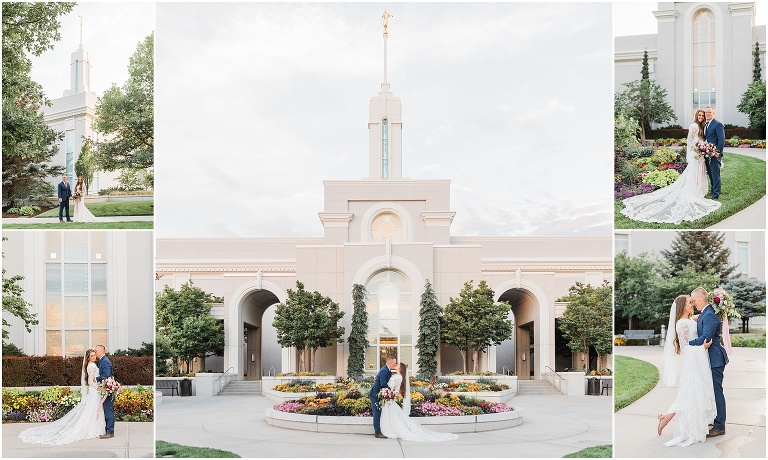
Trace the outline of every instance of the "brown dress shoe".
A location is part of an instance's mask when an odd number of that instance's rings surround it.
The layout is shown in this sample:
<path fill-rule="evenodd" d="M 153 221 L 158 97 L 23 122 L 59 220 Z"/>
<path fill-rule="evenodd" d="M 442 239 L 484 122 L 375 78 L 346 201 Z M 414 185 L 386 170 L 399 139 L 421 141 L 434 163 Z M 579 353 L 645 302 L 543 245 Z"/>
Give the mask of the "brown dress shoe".
<path fill-rule="evenodd" d="M 709 438 L 711 437 L 715 437 L 720 436 L 725 434 L 725 430 L 719 430 L 712 428 L 706 436 Z"/>
<path fill-rule="evenodd" d="M 108 434 L 104 434 L 98 437 L 101 439 L 103 439 L 114 438 L 114 434 L 110 433 L 106 433 Z"/>
<path fill-rule="evenodd" d="M 388 438 L 386 436 L 380 433 L 379 434 L 375 434 L 376 439 L 377 438 L 384 439 Z"/>

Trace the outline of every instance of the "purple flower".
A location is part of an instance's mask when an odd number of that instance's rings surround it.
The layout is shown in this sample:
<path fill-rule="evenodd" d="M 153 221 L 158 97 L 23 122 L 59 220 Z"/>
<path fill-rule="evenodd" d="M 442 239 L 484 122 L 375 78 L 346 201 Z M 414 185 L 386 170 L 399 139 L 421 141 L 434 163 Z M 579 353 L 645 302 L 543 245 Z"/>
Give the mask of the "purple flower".
<path fill-rule="evenodd" d="M 630 197 L 651 192 L 654 190 L 654 186 L 648 183 L 634 184 L 626 184 L 620 183 L 614 185 L 614 198 L 618 200 L 623 200 Z"/>

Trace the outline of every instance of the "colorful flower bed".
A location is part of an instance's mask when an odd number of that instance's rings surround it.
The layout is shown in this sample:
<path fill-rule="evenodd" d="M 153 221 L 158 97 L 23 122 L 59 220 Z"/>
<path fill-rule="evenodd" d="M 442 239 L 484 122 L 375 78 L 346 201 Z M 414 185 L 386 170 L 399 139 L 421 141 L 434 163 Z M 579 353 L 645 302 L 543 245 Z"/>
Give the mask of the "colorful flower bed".
<path fill-rule="evenodd" d="M 331 376 L 332 374 L 325 373 L 321 372 L 300 372 L 296 373 L 294 372 L 291 372 L 287 373 L 279 373 L 275 375 L 278 377 L 295 376 L 299 377 L 314 376 Z"/>
<path fill-rule="evenodd" d="M 477 415 L 514 411 L 512 407 L 502 403 L 495 403 L 450 393 L 449 388 L 458 388 L 451 391 L 500 391 L 508 389 L 508 385 L 499 385 L 487 382 L 480 384 L 473 382 L 427 382 L 411 379 L 411 417 L 444 416 Z M 346 385 L 346 388 L 340 388 L 333 391 L 322 391 L 313 396 L 308 396 L 275 405 L 274 409 L 283 412 L 312 415 L 333 416 L 371 416 L 371 403 L 368 393 L 369 389 L 352 382 L 342 382 L 334 385 Z M 398 396 L 397 403 L 402 406 L 402 397 Z M 500 388 L 497 390 L 484 389 L 489 387 Z"/>
<path fill-rule="evenodd" d="M 289 382 L 277 385 L 272 389 L 275 391 L 293 393 L 318 392 L 333 392 L 337 391 L 348 390 L 354 382 L 350 383 L 341 378 L 335 383 L 321 383 L 319 384 L 312 380 L 295 379 Z"/>
<path fill-rule="evenodd" d="M 448 379 L 438 379 L 434 378 L 429 382 L 418 380 L 411 377 L 410 384 L 412 388 L 426 388 L 430 390 L 441 390 L 449 392 L 479 392 L 488 391 L 495 392 L 507 390 L 510 388 L 508 384 L 498 384 L 492 379 L 481 378 L 471 382 L 465 382 Z"/>
<path fill-rule="evenodd" d="M 48 422 L 57 420 L 62 417 L 78 404 L 82 397 L 79 390 L 74 391 L 69 387 L 52 386 L 40 391 L 31 391 L 25 392 L 19 389 L 2 389 L 2 416 L 3 422 Z M 115 398 L 114 405 L 116 421 L 126 421 L 133 422 L 154 420 L 154 393 L 151 387 L 138 386 L 134 389 L 123 388 Z"/>

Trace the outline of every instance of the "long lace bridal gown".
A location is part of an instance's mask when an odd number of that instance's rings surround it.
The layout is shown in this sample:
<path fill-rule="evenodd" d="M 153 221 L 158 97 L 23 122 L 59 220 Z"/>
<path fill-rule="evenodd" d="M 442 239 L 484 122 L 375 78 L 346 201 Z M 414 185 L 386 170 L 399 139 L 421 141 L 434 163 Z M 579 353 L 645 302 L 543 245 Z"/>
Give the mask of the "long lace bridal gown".
<path fill-rule="evenodd" d="M 691 319 L 683 318 L 677 321 L 675 328 L 680 346 L 681 370 L 678 388 L 678 395 L 667 413 L 675 413 L 675 416 L 670 423 L 674 424 L 672 439 L 666 442 L 665 446 L 680 446 L 685 447 L 695 443 L 705 441 L 709 430 L 708 424 L 713 421 L 716 415 L 716 409 L 711 370 L 709 363 L 708 351 L 702 346 L 690 346 L 689 341 L 697 338 L 697 324 Z"/>
<path fill-rule="evenodd" d="M 459 438 L 456 434 L 448 433 L 440 433 L 429 430 L 423 427 L 409 417 L 410 409 L 410 394 L 406 390 L 406 396 L 403 404 L 406 409 L 401 408 L 395 401 L 389 401 L 384 405 L 381 415 L 381 430 L 383 434 L 389 438 L 398 438 L 408 441 L 437 442 L 455 440 Z M 398 391 L 403 377 L 399 374 L 394 374 L 388 382 L 388 387 L 394 391 Z"/>
<path fill-rule="evenodd" d="M 81 197 L 74 200 L 75 207 L 74 212 L 74 222 L 96 222 L 95 216 L 91 212 L 85 205 L 85 195 L 83 192 L 82 188 L 80 188 Z M 78 190 L 76 187 L 76 193 Z"/>
<path fill-rule="evenodd" d="M 687 167 L 674 183 L 648 194 L 637 195 L 623 200 L 625 206 L 621 213 L 633 220 L 645 222 L 680 224 L 683 220 L 694 221 L 720 208 L 721 203 L 715 200 L 705 199 L 708 186 L 705 163 L 703 159 L 695 159 L 696 153 L 693 147 L 695 143 L 699 138 L 699 126 L 693 122 L 689 128 L 686 153 Z"/>
<path fill-rule="evenodd" d="M 23 442 L 38 444 L 61 445 L 85 439 L 96 438 L 106 433 L 106 429 L 101 396 L 98 391 L 98 385 L 94 378 L 99 374 L 98 367 L 95 363 L 89 363 L 87 367 L 87 380 L 88 384 L 84 390 L 81 401 L 61 419 L 22 431 L 18 436 Z"/>

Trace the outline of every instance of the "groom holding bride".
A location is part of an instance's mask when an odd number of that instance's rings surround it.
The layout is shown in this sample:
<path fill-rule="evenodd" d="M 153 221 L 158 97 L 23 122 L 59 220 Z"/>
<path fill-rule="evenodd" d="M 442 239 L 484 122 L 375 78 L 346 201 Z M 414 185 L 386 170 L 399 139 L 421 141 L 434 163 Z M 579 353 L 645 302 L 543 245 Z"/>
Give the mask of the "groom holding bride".
<path fill-rule="evenodd" d="M 690 296 L 681 295 L 676 298 L 670 313 L 669 327 L 676 332 L 674 340 L 667 340 L 664 351 L 664 383 L 671 387 L 679 380 L 678 396 L 666 414 L 659 414 L 658 434 L 661 435 L 664 428 L 673 418 L 677 419 L 672 439 L 664 444 L 668 446 L 686 446 L 725 434 L 726 412 L 726 405 L 722 387 L 724 370 L 728 362 L 727 352 L 720 342 L 723 327 L 729 327 L 720 320 L 713 306 L 707 302 L 708 294 L 704 288 L 699 287 L 693 291 Z M 700 313 L 697 317 L 693 316 L 694 306 Z M 712 429 L 707 427 L 712 422 Z"/>

